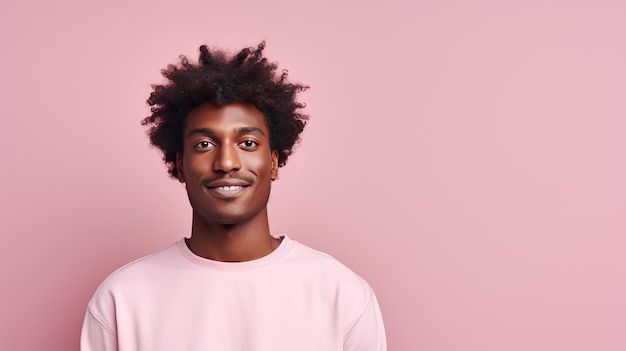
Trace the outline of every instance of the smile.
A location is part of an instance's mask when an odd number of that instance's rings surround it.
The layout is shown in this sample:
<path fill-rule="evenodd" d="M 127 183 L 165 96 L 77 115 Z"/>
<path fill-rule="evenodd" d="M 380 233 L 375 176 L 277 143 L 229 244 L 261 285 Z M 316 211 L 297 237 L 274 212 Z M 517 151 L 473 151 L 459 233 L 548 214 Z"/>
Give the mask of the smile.
<path fill-rule="evenodd" d="M 215 188 L 218 189 L 222 191 L 234 191 L 243 188 L 243 186 L 235 185 L 231 185 L 233 186 L 220 186 Z"/>
<path fill-rule="evenodd" d="M 212 196 L 226 200 L 233 200 L 239 197 L 246 191 L 247 185 L 218 185 L 220 186 L 205 187 Z"/>

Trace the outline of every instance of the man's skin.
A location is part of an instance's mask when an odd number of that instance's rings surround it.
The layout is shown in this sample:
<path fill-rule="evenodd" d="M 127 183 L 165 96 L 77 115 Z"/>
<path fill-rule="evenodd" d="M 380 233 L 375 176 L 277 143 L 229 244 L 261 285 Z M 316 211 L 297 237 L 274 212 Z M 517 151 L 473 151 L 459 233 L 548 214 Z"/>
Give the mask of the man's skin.
<path fill-rule="evenodd" d="M 186 242 L 191 251 L 201 257 L 224 262 L 239 262 L 252 260 L 268 255 L 279 245 L 280 241 L 270 235 L 266 205 L 270 194 L 271 182 L 277 178 L 278 166 L 278 151 L 270 149 L 269 132 L 261 112 L 250 104 L 236 103 L 220 106 L 210 103 L 204 103 L 190 112 L 185 121 L 183 135 L 183 153 L 177 155 L 176 164 L 179 171 L 179 181 L 185 184 L 193 211 L 191 236 Z"/>

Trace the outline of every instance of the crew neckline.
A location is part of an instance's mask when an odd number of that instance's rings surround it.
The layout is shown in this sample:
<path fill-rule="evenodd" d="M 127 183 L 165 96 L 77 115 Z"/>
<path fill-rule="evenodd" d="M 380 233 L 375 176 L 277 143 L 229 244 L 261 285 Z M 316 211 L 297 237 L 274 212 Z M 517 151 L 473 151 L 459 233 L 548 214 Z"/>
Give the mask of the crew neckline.
<path fill-rule="evenodd" d="M 254 260 L 239 262 L 226 262 L 213 260 L 201 257 L 193 253 L 187 246 L 185 242 L 185 238 L 180 239 L 176 244 L 181 254 L 189 261 L 197 265 L 216 270 L 225 271 L 241 271 L 260 268 L 267 266 L 279 260 L 286 255 L 288 251 L 292 248 L 295 242 L 286 235 L 281 235 L 282 239 L 278 247 L 267 255 Z"/>

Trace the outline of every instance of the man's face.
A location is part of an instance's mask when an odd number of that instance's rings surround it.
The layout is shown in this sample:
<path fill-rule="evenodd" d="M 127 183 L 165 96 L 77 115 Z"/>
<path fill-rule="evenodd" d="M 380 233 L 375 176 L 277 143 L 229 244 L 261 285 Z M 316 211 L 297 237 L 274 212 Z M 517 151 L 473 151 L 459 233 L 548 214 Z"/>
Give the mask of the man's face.
<path fill-rule="evenodd" d="M 213 224 L 233 224 L 244 223 L 258 215 L 264 215 L 271 188 L 271 181 L 277 178 L 278 158 L 277 150 L 270 150 L 269 134 L 262 113 L 250 104 L 236 103 L 220 106 L 209 103 L 205 103 L 192 110 L 186 118 L 183 134 L 183 155 L 177 155 L 177 167 L 179 171 L 179 180 L 185 183 L 190 202 L 196 215 L 206 222 Z"/>

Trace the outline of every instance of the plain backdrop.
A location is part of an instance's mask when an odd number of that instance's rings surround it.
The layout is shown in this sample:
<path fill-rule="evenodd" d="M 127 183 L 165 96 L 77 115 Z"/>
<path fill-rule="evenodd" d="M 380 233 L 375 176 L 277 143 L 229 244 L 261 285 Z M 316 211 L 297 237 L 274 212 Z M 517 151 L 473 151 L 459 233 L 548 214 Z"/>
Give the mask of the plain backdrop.
<path fill-rule="evenodd" d="M 302 97 L 311 116 L 301 144 L 274 184 L 270 205 L 271 229 L 335 256 L 369 281 L 377 293 L 386 323 L 389 350 L 511 350 L 626 351 L 626 7 L 623 1 L 281 1 L 156 1 L 0 0 L 0 273 L 0 351 L 76 350 L 86 303 L 101 281 L 117 267 L 189 235 L 191 212 L 182 185 L 169 179 L 157 151 L 151 148 L 139 121 L 150 113 L 145 101 L 152 83 L 161 82 L 160 70 L 184 54 L 195 60 L 200 43 L 235 50 L 267 40 L 266 55 L 288 71 L 292 80 L 312 86 Z"/>

